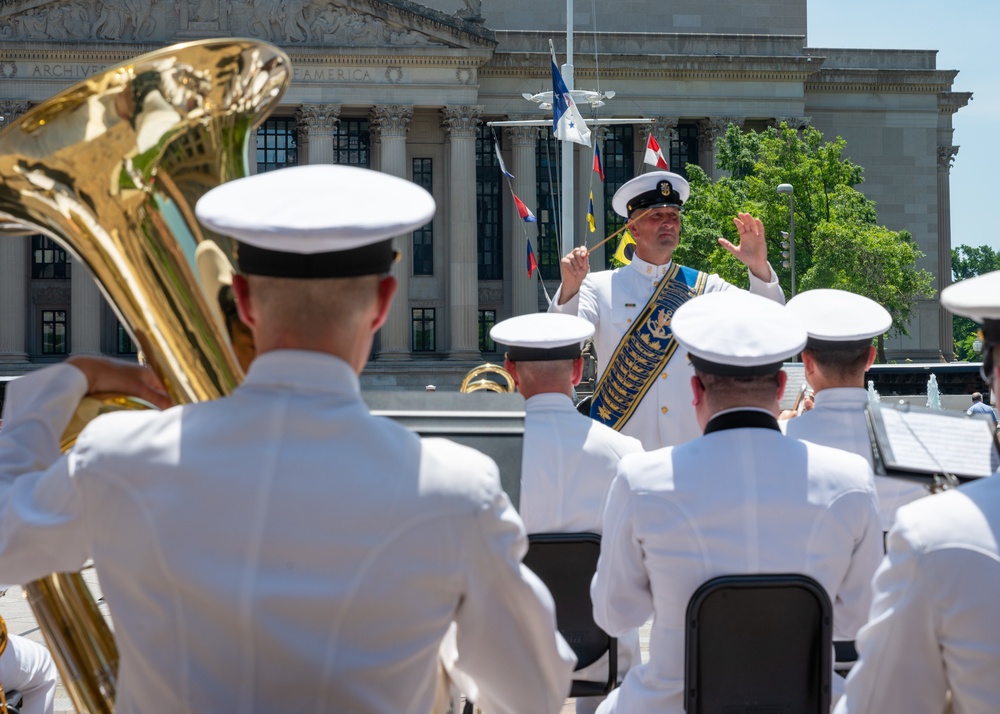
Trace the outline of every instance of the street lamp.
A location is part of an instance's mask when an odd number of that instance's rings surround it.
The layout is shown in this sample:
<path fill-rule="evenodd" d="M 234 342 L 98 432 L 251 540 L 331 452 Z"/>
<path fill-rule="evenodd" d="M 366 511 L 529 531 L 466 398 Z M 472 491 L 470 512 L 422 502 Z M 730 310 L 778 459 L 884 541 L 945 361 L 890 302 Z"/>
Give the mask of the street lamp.
<path fill-rule="evenodd" d="M 796 293 L 795 272 L 795 254 L 794 231 L 794 190 L 792 184 L 784 183 L 777 186 L 777 192 L 781 194 L 787 194 L 789 200 L 790 222 L 787 245 L 787 258 L 783 265 L 790 268 L 791 282 L 791 296 L 794 297 Z M 785 248 L 786 244 L 783 242 L 781 247 Z M 782 232 L 783 237 L 787 234 Z"/>

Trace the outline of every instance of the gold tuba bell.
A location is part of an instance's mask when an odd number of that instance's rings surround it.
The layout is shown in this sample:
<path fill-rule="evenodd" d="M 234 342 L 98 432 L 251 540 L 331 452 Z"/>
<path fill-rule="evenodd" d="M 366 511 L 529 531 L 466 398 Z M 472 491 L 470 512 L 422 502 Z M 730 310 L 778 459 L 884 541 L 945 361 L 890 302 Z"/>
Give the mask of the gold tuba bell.
<path fill-rule="evenodd" d="M 0 236 L 39 232 L 54 239 L 90 269 L 108 300 L 178 404 L 212 399 L 229 393 L 243 377 L 222 325 L 214 318 L 196 278 L 195 250 L 202 241 L 213 240 L 231 257 L 231 241 L 201 229 L 194 215 L 194 204 L 210 188 L 247 174 L 247 152 L 257 126 L 274 108 L 290 82 L 290 60 L 279 48 L 258 41 L 223 39 L 180 44 L 139 57 L 71 87 L 11 122 L 0 134 Z M 82 712 L 113 712 L 118 656 L 113 637 L 80 574 L 55 574 L 24 587 L 75 708 Z"/>
<path fill-rule="evenodd" d="M 515 386 L 513 378 L 508 371 L 499 365 L 491 363 L 485 363 L 470 370 L 463 379 L 460 386 L 460 393 L 472 393 L 478 391 L 488 391 L 500 393 L 509 393 L 514 392 Z M 492 379 L 484 375 L 495 375 L 496 379 Z"/>

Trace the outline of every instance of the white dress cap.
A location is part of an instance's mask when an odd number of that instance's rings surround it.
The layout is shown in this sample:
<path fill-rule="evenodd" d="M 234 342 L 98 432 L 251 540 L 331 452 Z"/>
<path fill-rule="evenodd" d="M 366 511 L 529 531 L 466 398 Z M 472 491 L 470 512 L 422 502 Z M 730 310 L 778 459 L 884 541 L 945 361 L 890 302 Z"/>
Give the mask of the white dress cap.
<path fill-rule="evenodd" d="M 534 361 L 568 359 L 574 359 L 580 356 L 583 342 L 594 334 L 595 326 L 587 320 L 573 315 L 550 313 L 535 313 L 510 318 L 495 325 L 489 332 L 493 341 L 508 347 L 508 358 L 512 361 Z"/>
<path fill-rule="evenodd" d="M 944 288 L 940 296 L 941 304 L 953 314 L 969 318 L 980 323 L 992 320 L 1000 320 L 1000 271 L 994 271 L 964 280 Z"/>
<path fill-rule="evenodd" d="M 701 295 L 688 301 L 677 310 L 671 321 L 671 328 L 679 344 L 688 350 L 695 367 L 705 372 L 724 375 L 747 376 L 777 372 L 784 361 L 801 351 L 806 342 L 807 334 L 799 319 L 781 304 L 736 288 Z"/>
<path fill-rule="evenodd" d="M 389 239 L 425 225 L 435 214 L 435 200 L 425 189 L 409 181 L 383 173 L 357 167 L 321 164 L 291 167 L 247 177 L 223 184 L 206 193 L 196 204 L 197 218 L 208 228 L 239 241 L 238 261 L 240 269 L 253 274 L 286 277 L 342 277 L 384 272 L 393 261 Z"/>
<path fill-rule="evenodd" d="M 807 347 L 813 349 L 842 349 L 870 344 L 871 339 L 888 331 L 892 324 L 892 317 L 886 309 L 871 299 L 851 292 L 833 289 L 815 289 L 798 294 L 786 303 L 786 309 L 794 313 L 806 327 L 809 337 Z"/>
<path fill-rule="evenodd" d="M 688 199 L 690 190 L 687 180 L 678 174 L 665 171 L 653 171 L 639 176 L 628 181 L 617 190 L 612 201 L 613 208 L 618 215 L 628 218 L 632 212 L 643 208 L 670 207 L 681 208 Z"/>

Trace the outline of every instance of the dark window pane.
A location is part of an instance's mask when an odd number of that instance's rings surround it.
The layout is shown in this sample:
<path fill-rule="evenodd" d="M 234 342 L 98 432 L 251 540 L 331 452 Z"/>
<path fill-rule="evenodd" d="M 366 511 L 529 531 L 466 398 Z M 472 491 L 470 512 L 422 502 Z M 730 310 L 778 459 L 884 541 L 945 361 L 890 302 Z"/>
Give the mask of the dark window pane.
<path fill-rule="evenodd" d="M 684 123 L 677 126 L 675 137 L 670 143 L 669 165 L 672 171 L 686 177 L 686 164 L 698 164 L 698 136 L 697 125 L 693 123 Z"/>
<path fill-rule="evenodd" d="M 496 352 L 496 345 L 490 337 L 489 333 L 491 329 L 496 323 L 496 310 L 479 310 L 479 348 L 481 352 Z"/>
<path fill-rule="evenodd" d="M 367 119 L 340 119 L 334 130 L 333 140 L 334 144 L 334 163 L 358 166 L 368 168 L 370 164 L 370 134 L 369 123 Z"/>
<path fill-rule="evenodd" d="M 431 308 L 412 308 L 411 313 L 412 335 L 412 351 L 417 352 L 435 352 L 435 310 Z"/>
<path fill-rule="evenodd" d="M 70 278 L 71 272 L 70 268 L 71 264 L 68 253 L 48 237 L 37 235 L 32 237 L 32 278 L 39 279 L 65 279 Z"/>
<path fill-rule="evenodd" d="M 297 166 L 297 129 L 295 120 L 288 118 L 273 118 L 265 121 L 257 130 L 257 172 L 261 173 L 289 166 Z"/>
<path fill-rule="evenodd" d="M 483 280 L 499 280 L 503 278 L 502 251 L 502 178 L 494 147 L 494 135 L 491 127 L 483 125 L 477 128 L 476 149 L 477 236 L 478 240 L 478 279 Z"/>
<path fill-rule="evenodd" d="M 537 190 L 536 195 L 538 235 L 538 253 L 537 257 L 542 278 L 546 280 L 560 279 L 559 263 L 562 257 L 559 236 L 561 173 L 561 147 L 550 131 L 541 131 L 536 148 L 536 174 Z"/>
<path fill-rule="evenodd" d="M 605 213 L 605 234 L 610 234 L 623 227 L 625 219 L 617 214 L 612 207 L 613 196 L 624 183 L 635 177 L 634 154 L 634 127 L 630 125 L 612 125 L 607 128 L 602 158 L 606 158 L 604 187 Z M 606 265 L 610 268 L 612 259 L 617 249 L 619 239 L 614 239 L 605 246 Z"/>
<path fill-rule="evenodd" d="M 42 354 L 67 354 L 66 326 L 67 310 L 43 310 L 42 315 L 41 333 L 42 337 Z"/>
<path fill-rule="evenodd" d="M 413 232 L 413 275 L 433 275 L 433 222 Z M 413 158 L 412 163 L 412 181 L 428 191 L 432 191 L 432 158 Z"/>

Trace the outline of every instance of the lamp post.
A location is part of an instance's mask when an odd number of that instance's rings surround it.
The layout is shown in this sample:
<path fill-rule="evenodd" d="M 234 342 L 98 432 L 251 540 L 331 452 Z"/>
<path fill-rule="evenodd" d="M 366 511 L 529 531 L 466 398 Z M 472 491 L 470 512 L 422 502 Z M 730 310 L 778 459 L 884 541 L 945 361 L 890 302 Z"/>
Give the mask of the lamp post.
<path fill-rule="evenodd" d="M 794 230 L 794 190 L 792 184 L 784 183 L 777 186 L 777 192 L 781 194 L 787 194 L 789 200 L 790 222 L 788 236 L 788 251 L 787 255 L 788 259 L 783 265 L 790 268 L 791 282 L 790 281 L 791 295 L 793 298 L 796 293 L 795 270 L 795 253 Z"/>

